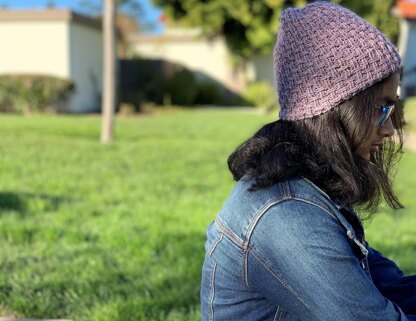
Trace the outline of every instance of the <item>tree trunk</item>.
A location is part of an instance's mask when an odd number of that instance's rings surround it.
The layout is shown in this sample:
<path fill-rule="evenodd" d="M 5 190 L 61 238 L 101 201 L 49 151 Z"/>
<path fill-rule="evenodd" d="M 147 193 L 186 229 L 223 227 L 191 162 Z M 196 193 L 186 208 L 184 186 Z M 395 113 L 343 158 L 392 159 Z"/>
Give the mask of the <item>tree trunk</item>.
<path fill-rule="evenodd" d="M 103 20 L 104 46 L 103 83 L 102 116 L 101 141 L 105 143 L 112 141 L 114 134 L 114 116 L 116 100 L 116 40 L 115 23 L 116 9 L 114 0 L 103 0 L 104 5 Z"/>

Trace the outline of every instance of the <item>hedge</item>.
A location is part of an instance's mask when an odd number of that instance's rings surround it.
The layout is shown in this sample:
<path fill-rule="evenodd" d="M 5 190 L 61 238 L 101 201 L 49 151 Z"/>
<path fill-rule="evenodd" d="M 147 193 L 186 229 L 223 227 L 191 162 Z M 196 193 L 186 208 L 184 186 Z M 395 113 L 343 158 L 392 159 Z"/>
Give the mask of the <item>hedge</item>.
<path fill-rule="evenodd" d="M 59 111 L 59 108 L 69 99 L 70 95 L 75 89 L 74 83 L 70 80 L 47 75 L 33 75 L 24 74 L 20 75 L 0 75 L 0 111 L 5 112 L 26 113 L 52 111 Z"/>

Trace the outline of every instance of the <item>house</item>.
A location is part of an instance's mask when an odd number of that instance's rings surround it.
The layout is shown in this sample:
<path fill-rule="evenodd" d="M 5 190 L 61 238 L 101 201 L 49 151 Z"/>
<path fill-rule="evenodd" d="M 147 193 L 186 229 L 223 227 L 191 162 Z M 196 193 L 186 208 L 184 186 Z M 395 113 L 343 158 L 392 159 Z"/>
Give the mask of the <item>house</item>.
<path fill-rule="evenodd" d="M 100 98 L 102 91 L 103 48 L 101 23 L 94 19 L 75 13 L 68 9 L 46 9 L 44 10 L 0 10 L 0 74 L 41 74 L 70 79 L 75 83 L 75 91 L 67 105 L 64 107 L 65 111 L 78 113 L 83 112 L 97 111 L 100 106 Z"/>
<path fill-rule="evenodd" d="M 164 35 L 145 35 L 139 34 L 130 36 L 129 39 L 131 51 L 136 55 L 142 58 L 156 59 L 160 59 L 179 64 L 184 66 L 203 77 L 208 77 L 222 84 L 232 90 L 238 92 L 242 90 L 245 84 L 244 77 L 244 73 L 241 69 L 233 68 L 232 58 L 226 46 L 224 38 L 218 37 L 208 39 L 200 37 L 198 30 L 192 29 L 167 29 Z"/>
<path fill-rule="evenodd" d="M 224 40 L 219 36 L 209 40 L 203 38 L 197 30 L 172 28 L 168 25 L 165 34 L 158 36 L 152 36 L 136 35 L 130 39 L 130 43 L 132 52 L 142 57 L 165 60 L 181 64 L 198 73 L 203 73 L 217 80 L 229 88 L 237 92 L 242 92 L 249 81 L 267 81 L 274 87 L 273 61 L 272 54 L 252 57 L 245 69 L 235 70 Z M 416 96 L 416 0 L 397 0 L 394 11 L 400 18 L 400 35 L 398 47 L 402 58 L 404 71 L 401 89 L 401 96 Z"/>
<path fill-rule="evenodd" d="M 161 59 L 180 64 L 188 68 L 198 74 L 202 74 L 219 82 L 229 89 L 238 93 L 243 91 L 249 81 L 267 81 L 274 86 L 273 63 L 272 54 L 268 55 L 260 55 L 252 58 L 244 68 L 235 66 L 233 59 L 226 45 L 224 37 L 219 36 L 209 39 L 202 37 L 197 29 L 168 28 L 163 35 L 134 35 L 129 38 L 132 53 L 144 58 Z"/>
<path fill-rule="evenodd" d="M 396 4 L 395 12 L 400 18 L 400 26 L 399 49 L 402 58 L 403 70 L 403 76 L 401 88 L 401 96 L 404 98 L 410 96 L 416 96 L 416 1 L 406 0 L 398 0 Z"/>

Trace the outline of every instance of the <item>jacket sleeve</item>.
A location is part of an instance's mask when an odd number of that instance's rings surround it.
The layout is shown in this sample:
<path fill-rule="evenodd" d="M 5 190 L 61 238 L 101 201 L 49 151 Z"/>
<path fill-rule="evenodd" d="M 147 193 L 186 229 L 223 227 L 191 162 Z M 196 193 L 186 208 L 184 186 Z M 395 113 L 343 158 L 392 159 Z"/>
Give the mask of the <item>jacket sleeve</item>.
<path fill-rule="evenodd" d="M 349 240 L 345 229 L 334 216 L 326 210 L 312 203 L 291 199 L 270 207 L 257 221 L 250 236 L 249 250 L 247 254 L 245 272 L 247 285 L 255 291 L 299 320 L 318 321 L 395 321 L 416 320 L 411 316 L 406 316 L 399 306 L 381 294 L 371 279 L 367 266 L 362 264 L 355 254 L 354 243 Z"/>
<path fill-rule="evenodd" d="M 382 295 L 398 305 L 406 314 L 416 315 L 416 275 L 406 276 L 398 267 L 394 262 L 386 258 L 379 252 L 369 247 L 368 263 L 372 278 L 374 283 Z"/>

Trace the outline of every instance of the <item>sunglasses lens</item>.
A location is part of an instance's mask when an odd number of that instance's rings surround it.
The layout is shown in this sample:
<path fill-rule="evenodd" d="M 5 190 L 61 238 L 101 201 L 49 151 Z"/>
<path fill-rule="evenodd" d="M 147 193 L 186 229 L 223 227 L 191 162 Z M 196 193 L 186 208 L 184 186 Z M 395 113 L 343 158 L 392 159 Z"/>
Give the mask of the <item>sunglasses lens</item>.
<path fill-rule="evenodd" d="M 386 118 L 383 116 L 385 115 L 381 116 L 381 118 L 379 122 L 379 126 L 380 128 L 383 127 L 386 121 Z"/>
<path fill-rule="evenodd" d="M 379 121 L 379 127 L 383 127 L 383 126 L 389 118 L 393 112 L 395 108 L 395 105 L 392 105 L 388 106 L 383 106 L 382 113 L 381 117 Z"/>

